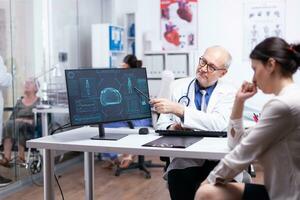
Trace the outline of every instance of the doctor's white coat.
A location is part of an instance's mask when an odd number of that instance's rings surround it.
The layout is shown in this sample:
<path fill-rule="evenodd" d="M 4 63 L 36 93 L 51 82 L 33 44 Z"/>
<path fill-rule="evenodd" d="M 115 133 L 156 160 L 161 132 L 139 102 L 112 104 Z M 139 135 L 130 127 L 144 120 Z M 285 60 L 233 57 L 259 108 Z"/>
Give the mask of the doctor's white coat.
<path fill-rule="evenodd" d="M 182 119 L 172 114 L 161 114 L 158 120 L 157 125 L 157 129 L 166 129 L 170 125 L 174 123 L 180 123 L 182 127 L 193 129 L 202 130 L 222 131 L 226 131 L 228 126 L 231 113 L 236 92 L 236 88 L 220 79 L 211 95 L 208 103 L 206 112 L 201 111 L 197 110 L 194 102 L 195 94 L 195 90 L 193 78 L 183 78 L 185 79 L 180 79 L 173 82 L 170 87 L 171 93 L 170 99 L 175 102 L 178 102 L 181 97 L 187 95 L 190 100 L 189 105 L 185 109 L 184 114 L 184 118 Z M 167 172 L 173 169 L 183 169 L 188 167 L 197 166 L 202 166 L 205 160 L 196 159 L 192 159 L 174 158 L 168 168 Z M 188 87 L 191 82 L 189 92 Z"/>

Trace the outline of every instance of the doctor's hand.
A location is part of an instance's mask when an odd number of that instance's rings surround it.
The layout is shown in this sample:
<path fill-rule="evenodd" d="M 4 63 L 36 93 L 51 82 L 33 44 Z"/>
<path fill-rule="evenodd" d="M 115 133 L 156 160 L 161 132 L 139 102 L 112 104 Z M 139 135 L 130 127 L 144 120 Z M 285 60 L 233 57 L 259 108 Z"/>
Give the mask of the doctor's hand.
<path fill-rule="evenodd" d="M 170 100 L 162 98 L 153 98 L 155 99 L 151 99 L 149 103 L 153 106 L 156 112 L 166 114 L 174 114 L 179 117 L 183 117 L 184 113 L 184 106 L 178 103 L 170 101 Z"/>
<path fill-rule="evenodd" d="M 175 124 L 170 125 L 168 129 L 169 130 L 184 130 L 184 128 L 180 125 L 182 124 L 177 123 L 173 123 Z"/>
<path fill-rule="evenodd" d="M 255 83 L 251 83 L 246 81 L 244 81 L 241 87 L 238 91 L 236 95 L 236 100 L 241 102 L 245 102 L 245 101 L 253 96 L 257 93 L 257 87 Z"/>

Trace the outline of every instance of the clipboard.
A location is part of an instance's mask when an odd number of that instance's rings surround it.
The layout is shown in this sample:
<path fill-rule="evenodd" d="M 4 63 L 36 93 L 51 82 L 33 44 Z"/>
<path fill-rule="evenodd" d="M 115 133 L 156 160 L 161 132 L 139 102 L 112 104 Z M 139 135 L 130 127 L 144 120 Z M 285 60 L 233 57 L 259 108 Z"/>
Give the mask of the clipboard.
<path fill-rule="evenodd" d="M 159 138 L 148 143 L 141 145 L 147 147 L 151 147 L 170 148 L 185 148 L 201 140 L 203 138 L 201 137 L 194 137 L 190 136 L 180 137 L 181 136 L 175 137 L 177 136 L 173 137 L 163 136 Z"/>

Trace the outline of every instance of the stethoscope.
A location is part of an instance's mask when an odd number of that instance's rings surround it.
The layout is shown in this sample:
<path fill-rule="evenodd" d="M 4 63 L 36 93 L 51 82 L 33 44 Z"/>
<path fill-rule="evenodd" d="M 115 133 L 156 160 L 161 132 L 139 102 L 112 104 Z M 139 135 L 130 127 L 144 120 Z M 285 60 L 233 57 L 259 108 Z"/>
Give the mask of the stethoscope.
<path fill-rule="evenodd" d="M 178 103 L 182 104 L 186 106 L 189 106 L 190 102 L 190 98 L 188 97 L 190 89 L 190 88 L 192 84 L 196 79 L 193 79 L 189 84 L 187 90 L 186 95 L 183 95 L 183 96 L 179 98 Z"/>

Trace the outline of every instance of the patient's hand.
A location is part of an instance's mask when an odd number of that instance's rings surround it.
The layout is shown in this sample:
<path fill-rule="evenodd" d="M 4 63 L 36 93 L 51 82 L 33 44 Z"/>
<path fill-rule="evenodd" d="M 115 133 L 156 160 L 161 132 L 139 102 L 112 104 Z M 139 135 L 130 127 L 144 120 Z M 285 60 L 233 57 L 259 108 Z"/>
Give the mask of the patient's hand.
<path fill-rule="evenodd" d="M 244 81 L 241 87 L 238 91 L 236 95 L 236 99 L 243 102 L 255 95 L 257 92 L 257 87 L 255 83 L 249 83 L 251 82 Z"/>

